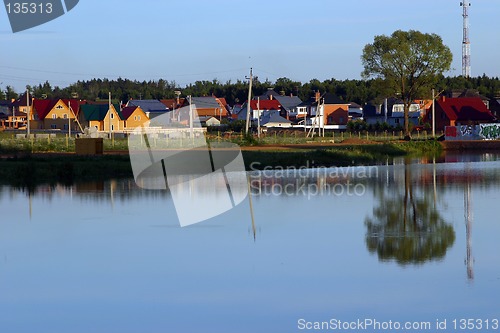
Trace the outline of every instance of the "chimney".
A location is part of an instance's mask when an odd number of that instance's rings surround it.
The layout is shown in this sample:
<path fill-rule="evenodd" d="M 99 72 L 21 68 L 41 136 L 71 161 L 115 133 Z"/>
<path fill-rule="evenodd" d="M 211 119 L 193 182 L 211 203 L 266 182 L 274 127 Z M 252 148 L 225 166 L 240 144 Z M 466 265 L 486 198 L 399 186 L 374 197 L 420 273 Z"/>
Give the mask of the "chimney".
<path fill-rule="evenodd" d="M 271 93 L 269 96 L 269 100 L 273 100 L 273 96 Z"/>
<path fill-rule="evenodd" d="M 444 102 L 446 102 L 446 96 L 444 95 L 441 96 L 441 101 Z"/>

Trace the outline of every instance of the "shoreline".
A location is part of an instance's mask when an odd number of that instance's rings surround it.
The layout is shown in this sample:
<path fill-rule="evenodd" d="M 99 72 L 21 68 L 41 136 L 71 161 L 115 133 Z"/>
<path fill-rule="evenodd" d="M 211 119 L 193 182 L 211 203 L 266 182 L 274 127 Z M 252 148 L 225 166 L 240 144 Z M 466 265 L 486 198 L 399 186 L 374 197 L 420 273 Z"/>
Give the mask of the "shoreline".
<path fill-rule="evenodd" d="M 384 164 L 389 160 L 396 157 L 440 158 L 444 152 L 487 152 L 500 151 L 500 141 L 491 141 L 471 142 L 457 141 L 439 142 L 434 140 L 412 141 L 372 142 L 356 139 L 346 143 L 277 144 L 260 146 L 240 146 L 247 171 L 278 169 L 279 168 L 326 167 L 369 166 Z M 103 155 L 77 155 L 71 152 L 47 152 L 31 153 L 20 151 L 0 154 L 0 184 L 24 188 L 30 190 L 44 184 L 54 185 L 56 184 L 71 185 L 82 182 L 101 181 L 133 177 L 128 150 L 106 150 Z"/>

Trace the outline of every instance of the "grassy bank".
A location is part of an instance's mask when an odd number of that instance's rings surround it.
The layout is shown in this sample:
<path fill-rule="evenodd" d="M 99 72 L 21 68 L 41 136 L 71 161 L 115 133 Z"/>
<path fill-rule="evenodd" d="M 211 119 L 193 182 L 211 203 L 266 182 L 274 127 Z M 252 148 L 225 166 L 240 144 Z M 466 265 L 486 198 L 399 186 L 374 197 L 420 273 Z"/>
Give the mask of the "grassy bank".
<path fill-rule="evenodd" d="M 109 155 L 88 157 L 71 154 L 40 154 L 34 155 L 25 152 L 14 154 L 0 160 L 0 183 L 18 187 L 32 189 L 41 184 L 60 184 L 71 185 L 76 182 L 99 181 L 133 176 L 128 155 Z M 305 167 L 326 167 L 356 165 L 373 165 L 385 162 L 392 157 L 403 156 L 439 154 L 442 148 L 436 141 L 413 141 L 409 142 L 398 142 L 382 144 L 360 145 L 346 145 L 330 146 L 323 148 L 305 149 L 275 150 L 265 147 L 242 151 L 247 170 L 252 170 L 268 168 Z"/>
<path fill-rule="evenodd" d="M 310 167 L 327 167 L 357 165 L 375 165 L 383 162 L 384 163 L 389 159 L 400 156 L 437 156 L 441 153 L 442 147 L 437 141 L 413 141 L 411 142 L 399 142 L 380 144 L 350 145 L 341 145 L 337 146 L 313 149 L 277 150 L 264 150 L 244 151 L 243 154 L 247 170 L 263 169 L 266 167 L 301 167 L 305 166 Z"/>

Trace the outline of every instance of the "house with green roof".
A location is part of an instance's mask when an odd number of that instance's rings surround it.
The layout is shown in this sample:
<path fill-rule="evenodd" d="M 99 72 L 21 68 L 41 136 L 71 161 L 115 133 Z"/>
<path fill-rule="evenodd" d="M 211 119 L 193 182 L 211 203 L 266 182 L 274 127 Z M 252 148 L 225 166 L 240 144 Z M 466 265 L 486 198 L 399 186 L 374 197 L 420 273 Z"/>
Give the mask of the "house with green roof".
<path fill-rule="evenodd" d="M 121 112 L 119 104 L 87 104 L 81 105 L 80 109 L 79 120 L 83 128 L 94 128 L 102 132 L 120 132 L 124 130 L 125 126 L 124 118 Z"/>

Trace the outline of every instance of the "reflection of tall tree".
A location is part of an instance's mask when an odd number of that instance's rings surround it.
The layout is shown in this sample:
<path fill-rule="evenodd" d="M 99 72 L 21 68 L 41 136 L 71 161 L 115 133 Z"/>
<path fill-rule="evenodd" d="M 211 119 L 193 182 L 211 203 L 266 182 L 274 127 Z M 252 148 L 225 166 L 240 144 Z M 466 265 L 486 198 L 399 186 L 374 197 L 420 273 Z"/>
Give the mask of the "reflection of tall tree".
<path fill-rule="evenodd" d="M 444 221 L 432 203 L 433 196 L 424 192 L 420 195 L 416 195 L 411 178 L 411 165 L 405 165 L 404 186 L 404 193 L 392 188 L 390 195 L 382 188 L 378 197 L 380 202 L 378 207 L 374 208 L 372 217 L 366 218 L 365 223 L 367 228 L 366 243 L 370 252 L 376 252 L 381 260 L 395 259 L 399 264 L 416 264 L 443 258 L 448 248 L 455 242 L 455 233 L 453 227 Z"/>

